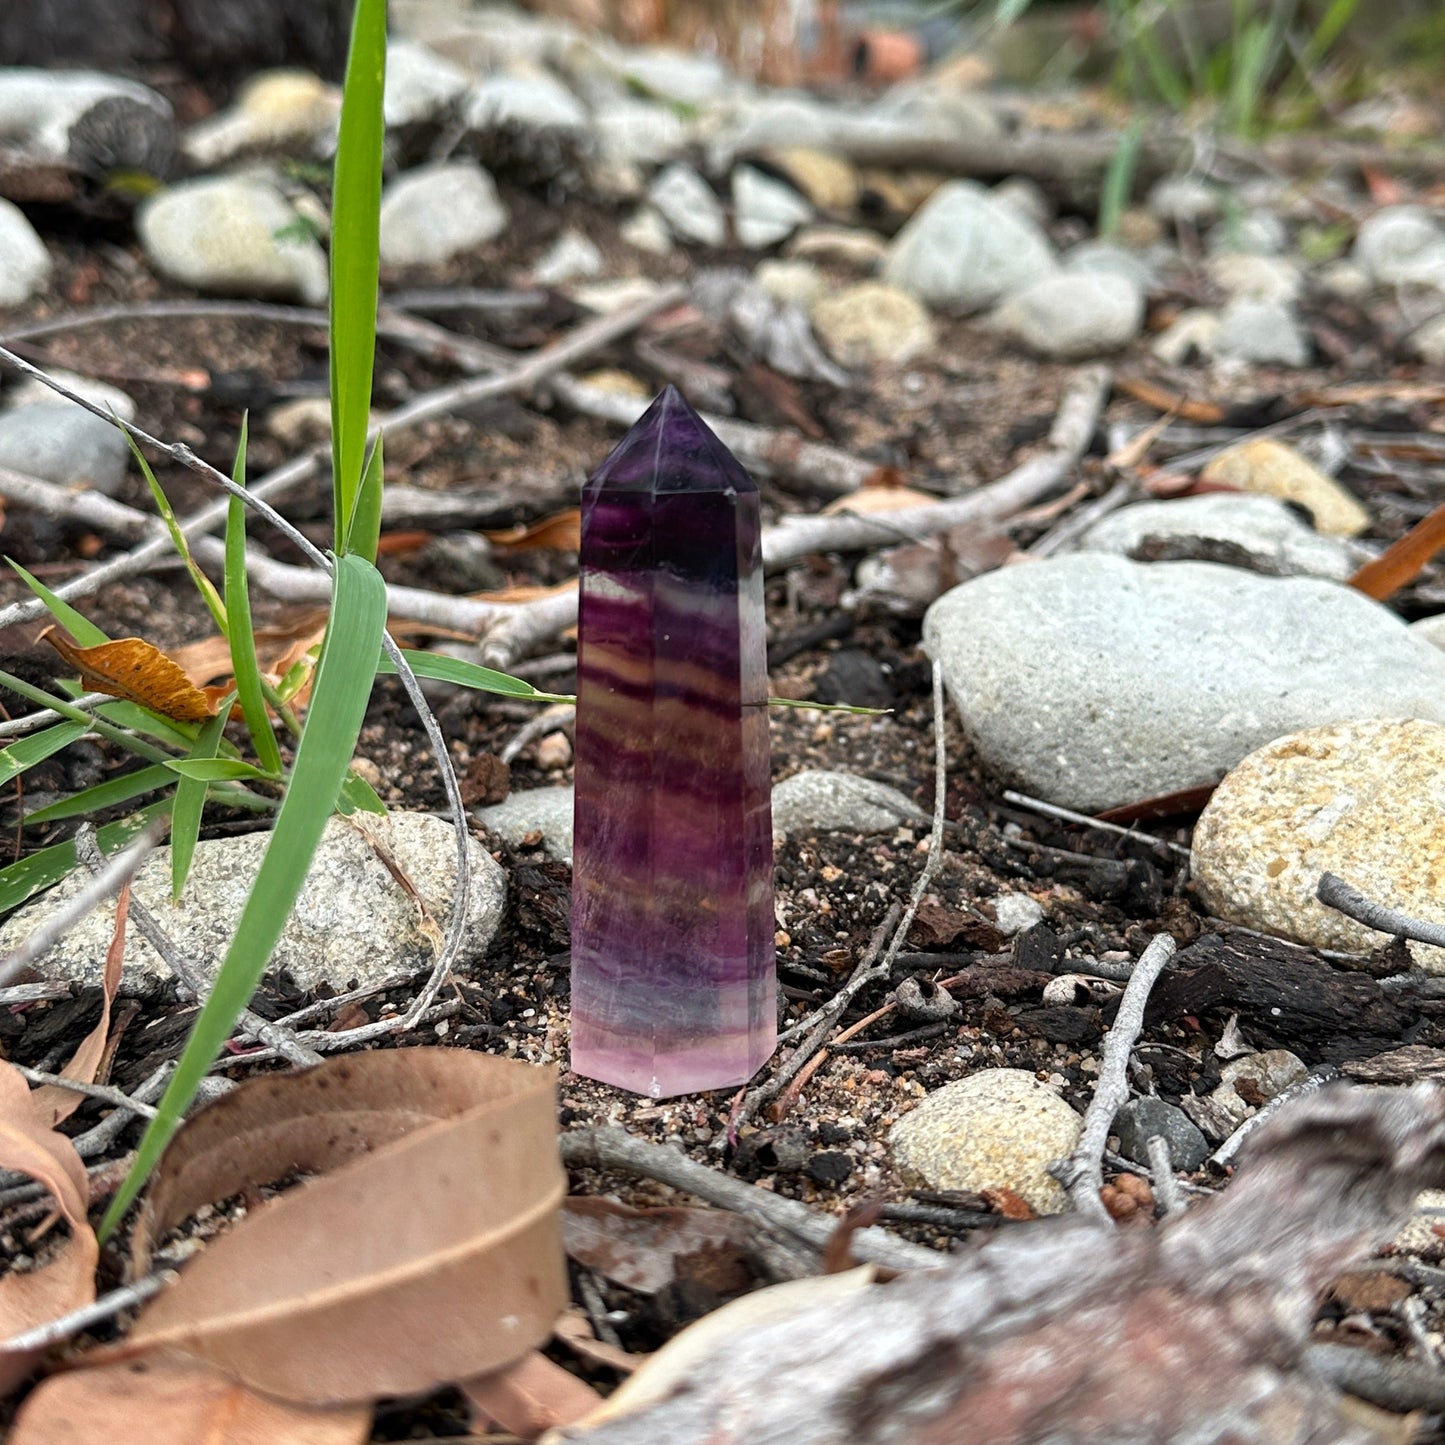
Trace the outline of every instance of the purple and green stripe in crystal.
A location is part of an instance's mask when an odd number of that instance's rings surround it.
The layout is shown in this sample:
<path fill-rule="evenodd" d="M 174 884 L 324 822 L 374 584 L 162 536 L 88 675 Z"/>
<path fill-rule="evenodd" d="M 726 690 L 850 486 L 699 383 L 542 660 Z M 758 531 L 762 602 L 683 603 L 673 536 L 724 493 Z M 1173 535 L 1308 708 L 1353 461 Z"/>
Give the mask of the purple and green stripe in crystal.
<path fill-rule="evenodd" d="M 776 1027 L 770 778 L 760 505 L 755 483 L 674 388 L 665 390 L 586 484 L 582 501 L 572 940 L 571 1068 L 585 1076 L 658 1097 L 736 1085 L 750 1078 L 774 1050 Z"/>

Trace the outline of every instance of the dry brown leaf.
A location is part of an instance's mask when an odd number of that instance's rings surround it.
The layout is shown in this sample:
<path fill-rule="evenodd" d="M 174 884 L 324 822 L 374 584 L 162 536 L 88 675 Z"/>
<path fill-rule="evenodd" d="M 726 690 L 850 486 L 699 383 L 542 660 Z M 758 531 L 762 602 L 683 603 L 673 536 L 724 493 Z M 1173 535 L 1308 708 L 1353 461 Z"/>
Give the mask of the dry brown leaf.
<path fill-rule="evenodd" d="M 138 1273 L 146 1272 L 150 1243 L 206 1203 L 294 1174 L 320 1174 L 255 1211 L 191 1262 L 177 1284 L 143 1311 L 120 1355 L 162 1347 L 206 1360 L 267 1394 L 302 1403 L 330 1404 L 412 1392 L 506 1367 L 545 1340 L 567 1297 L 558 1210 L 565 1186 L 555 1143 L 555 1083 L 552 1071 L 459 1049 L 419 1048 L 336 1058 L 303 1073 L 250 1080 L 189 1121 L 162 1157 L 134 1238 Z"/>
<path fill-rule="evenodd" d="M 821 515 L 870 515 L 881 514 L 938 503 L 937 497 L 900 485 L 868 486 L 835 499 L 821 509 Z"/>
<path fill-rule="evenodd" d="M 535 523 L 499 530 L 483 531 L 482 535 L 503 551 L 518 552 L 541 549 L 580 550 L 580 507 L 562 510 Z"/>
<path fill-rule="evenodd" d="M 1113 383 L 1116 389 L 1156 410 L 1198 425 L 1218 425 L 1225 419 L 1226 411 L 1217 404 L 1189 399 L 1155 383 L 1136 377 L 1116 376 Z"/>
<path fill-rule="evenodd" d="M 1443 502 L 1408 530 L 1404 535 L 1388 546 L 1384 552 L 1357 570 L 1349 580 L 1349 585 L 1376 600 L 1383 601 L 1417 578 L 1424 568 L 1445 545 L 1445 504 Z"/>
<path fill-rule="evenodd" d="M 646 1354 L 633 1354 L 617 1346 L 597 1338 L 586 1312 L 578 1306 L 570 1306 L 559 1318 L 554 1327 L 554 1339 L 569 1349 L 584 1361 L 612 1369 L 624 1375 L 629 1375 L 641 1366 L 650 1356 Z"/>
<path fill-rule="evenodd" d="M 52 626 L 39 635 L 49 642 L 67 663 L 78 670 L 83 684 L 90 690 L 129 700 L 167 717 L 186 722 L 203 722 L 216 715 L 219 699 L 196 687 L 172 658 L 141 638 L 127 638 L 82 648 Z"/>
<path fill-rule="evenodd" d="M 296 614 L 289 624 L 255 630 L 255 649 L 260 671 L 273 681 L 278 680 L 303 656 L 323 640 L 328 615 L 326 609 L 308 608 Z M 224 636 L 216 635 L 174 649 L 169 655 L 196 687 L 232 675 L 230 644 Z"/>
<path fill-rule="evenodd" d="M 20 1411 L 9 1438 L 11 1445 L 123 1445 L 142 1440 L 148 1445 L 364 1445 L 371 1435 L 372 1411 L 369 1405 L 317 1409 L 287 1404 L 253 1393 L 218 1371 L 197 1363 L 157 1357 L 76 1370 L 49 1378 L 31 1394 Z"/>
<path fill-rule="evenodd" d="M 492 1422 L 520 1437 L 531 1441 L 549 1429 L 577 1422 L 599 1407 L 602 1398 L 582 1380 L 535 1350 L 507 1369 L 462 1382 L 460 1388 L 476 1416 L 483 1417 L 475 1423 Z"/>
<path fill-rule="evenodd" d="M 70 1140 L 42 1124 L 33 1109 L 28 1083 L 9 1063 L 0 1063 L 0 1168 L 17 1170 L 45 1187 L 70 1227 L 70 1235 L 49 1263 L 28 1273 L 10 1273 L 0 1280 L 0 1393 L 7 1392 L 27 1375 L 44 1351 L 8 1351 L 3 1341 L 95 1300 L 94 1274 L 98 1258 L 98 1244 L 87 1219 L 88 1185 L 85 1167 Z"/>
<path fill-rule="evenodd" d="M 756 1278 L 745 1262 L 753 1247 L 756 1231 L 745 1218 L 729 1211 L 682 1206 L 636 1209 L 604 1198 L 576 1197 L 565 1200 L 563 1216 L 563 1238 L 569 1256 L 618 1284 L 643 1294 L 655 1294 L 682 1279 L 701 1281 L 718 1293 L 730 1293 L 750 1287 Z"/>
<path fill-rule="evenodd" d="M 128 880 L 118 895 L 113 933 L 104 964 L 101 1016 L 94 1028 L 82 1041 L 71 1058 L 60 1071 L 62 1076 L 86 1083 L 95 1082 L 105 1052 L 113 1002 L 121 980 L 131 886 Z M 41 1085 L 31 1093 L 31 1102 L 36 1116 L 45 1127 L 53 1128 L 72 1114 L 85 1100 L 84 1094 L 56 1085 Z"/>

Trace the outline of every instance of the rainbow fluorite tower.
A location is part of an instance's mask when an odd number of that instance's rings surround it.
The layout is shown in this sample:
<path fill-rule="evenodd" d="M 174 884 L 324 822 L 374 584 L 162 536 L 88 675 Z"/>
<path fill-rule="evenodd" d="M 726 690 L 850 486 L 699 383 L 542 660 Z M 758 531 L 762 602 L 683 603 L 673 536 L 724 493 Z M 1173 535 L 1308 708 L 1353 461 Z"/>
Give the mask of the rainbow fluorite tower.
<path fill-rule="evenodd" d="M 679 393 L 668 386 L 590 479 L 582 501 L 572 944 L 571 1061 L 575 1072 L 656 1098 L 745 1082 L 771 1056 L 776 1033 L 770 772 L 760 507 L 756 485 Z"/>

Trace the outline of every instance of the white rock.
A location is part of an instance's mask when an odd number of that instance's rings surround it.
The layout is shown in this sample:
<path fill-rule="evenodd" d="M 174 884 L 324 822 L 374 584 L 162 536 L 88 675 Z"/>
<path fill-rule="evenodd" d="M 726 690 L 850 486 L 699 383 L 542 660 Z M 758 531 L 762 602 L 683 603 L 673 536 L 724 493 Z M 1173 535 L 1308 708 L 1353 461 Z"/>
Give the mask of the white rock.
<path fill-rule="evenodd" d="M 1272 496 L 1214 493 L 1174 500 L 1139 502 L 1104 516 L 1077 539 L 1077 550 L 1114 553 L 1137 561 L 1212 560 L 1275 576 L 1313 576 L 1344 583 L 1372 554 L 1337 537 L 1320 535 L 1289 507 Z"/>
<path fill-rule="evenodd" d="M 661 287 L 661 283 L 642 277 L 626 277 L 610 280 L 602 280 L 571 288 L 572 299 L 579 305 L 598 314 L 608 314 L 635 303 L 639 304 L 657 295 Z"/>
<path fill-rule="evenodd" d="M 901 365 L 932 349 L 936 342 L 936 331 L 927 310 L 910 293 L 882 282 L 864 281 L 817 301 L 811 309 L 811 323 L 827 353 L 843 367 L 860 368 L 876 363 Z"/>
<path fill-rule="evenodd" d="M 474 88 L 463 104 L 463 122 L 470 130 L 483 131 L 510 128 L 526 131 L 556 131 L 580 133 L 588 126 L 588 113 L 584 105 L 563 83 L 543 70 L 489 76 Z"/>
<path fill-rule="evenodd" d="M 1445 650 L 1445 612 L 1421 619 L 1411 624 L 1411 631 L 1436 647 Z"/>
<path fill-rule="evenodd" d="M 1049 1164 L 1069 1156 L 1083 1131 L 1080 1116 L 1053 1090 L 1026 1071 L 1015 1069 L 988 1069 L 936 1089 L 892 1127 L 888 1141 L 896 1164 L 906 1182 L 931 1188 L 977 1192 L 987 1189 L 1009 1189 L 1021 1196 L 1039 1215 L 1056 1214 L 1067 1210 L 1067 1198 L 1060 1184 L 1047 1172 Z"/>
<path fill-rule="evenodd" d="M 1306 366 L 1310 358 L 1310 344 L 1295 316 L 1288 306 L 1279 302 L 1240 299 L 1230 302 L 1219 315 L 1219 325 L 1214 341 L 1214 354 L 1265 365 Z"/>
<path fill-rule="evenodd" d="M 1121 276 L 1132 283 L 1140 293 L 1148 293 L 1158 286 L 1158 275 L 1154 267 L 1138 252 L 1109 241 L 1093 240 L 1083 242 L 1069 250 L 1061 259 L 1064 271 L 1075 273 L 1097 273 Z"/>
<path fill-rule="evenodd" d="M 1208 358 L 1213 355 L 1220 331 L 1220 318 L 1217 312 L 1201 308 L 1194 308 L 1182 312 L 1166 330 L 1155 340 L 1151 349 L 1156 357 L 1167 365 L 1178 366 L 1199 358 Z"/>
<path fill-rule="evenodd" d="M 1288 1050 L 1278 1049 L 1248 1054 L 1225 1063 L 1221 1070 L 1221 1083 L 1207 1096 L 1186 1095 L 1182 1103 L 1183 1110 L 1214 1143 L 1221 1143 L 1259 1109 L 1239 1093 L 1237 1085 L 1247 1083 L 1250 1097 L 1269 1100 L 1306 1075 L 1308 1070 L 1299 1058 Z"/>
<path fill-rule="evenodd" d="M 0 465 L 62 486 L 88 488 L 110 496 L 120 490 L 131 457 L 124 435 L 112 425 L 53 393 L 52 398 L 0 412 Z"/>
<path fill-rule="evenodd" d="M 807 311 L 824 297 L 828 290 L 828 279 L 816 266 L 805 260 L 766 259 L 758 264 L 753 273 L 753 279 L 762 290 L 779 302 L 796 305 Z"/>
<path fill-rule="evenodd" d="M 1372 285 L 1372 278 L 1361 266 L 1350 260 L 1340 259 L 1331 262 L 1315 272 L 1314 279 L 1318 286 L 1329 294 L 1349 300 L 1359 300 L 1368 294 Z"/>
<path fill-rule="evenodd" d="M 746 247 L 757 249 L 773 246 L 786 239 L 802 225 L 812 219 L 812 209 L 804 197 L 786 183 L 775 179 L 750 166 L 741 165 L 734 168 L 731 178 L 731 192 L 734 210 L 734 230 L 739 243 Z"/>
<path fill-rule="evenodd" d="M 598 105 L 591 122 L 591 131 L 606 158 L 615 164 L 648 166 L 661 164 L 674 158 L 683 150 L 689 140 L 689 127 L 672 109 L 654 102 L 630 98 L 622 98 Z"/>
<path fill-rule="evenodd" d="M 1429 319 L 1408 337 L 1406 344 L 1413 355 L 1433 366 L 1445 365 L 1445 313 Z"/>
<path fill-rule="evenodd" d="M 460 98 L 470 85 L 470 79 L 464 71 L 425 46 L 411 40 L 393 39 L 388 43 L 383 104 L 384 123 L 390 129 L 432 121 Z"/>
<path fill-rule="evenodd" d="M 555 287 L 580 277 L 591 277 L 599 275 L 603 268 L 602 252 L 590 238 L 575 230 L 568 230 L 559 236 L 543 257 L 534 266 L 530 276 L 534 285 Z"/>
<path fill-rule="evenodd" d="M 342 990 L 354 980 L 362 986 L 429 967 L 434 956 L 433 943 L 422 927 L 415 898 L 399 884 L 357 828 L 338 817 L 329 821 L 303 891 L 268 967 L 273 976 L 284 970 L 306 991 L 324 983 Z M 171 903 L 169 848 L 156 849 L 134 879 L 133 890 L 201 976 L 213 977 L 228 948 L 270 835 L 257 833 L 239 837 L 200 841 L 181 903 Z M 445 930 L 454 903 L 456 847 L 454 830 L 446 821 L 423 814 L 393 813 L 386 819 L 367 817 L 365 822 L 418 891 L 436 925 Z M 506 888 L 503 872 L 475 840 L 469 840 L 472 881 L 460 967 L 467 972 L 481 960 L 501 920 Z M 114 923 L 114 903 L 102 904 L 36 965 L 48 977 L 97 984 Z M 11 916 L 0 928 L 0 955 L 9 951 L 88 882 L 81 870 Z M 134 929 L 127 941 L 124 974 L 133 981 L 147 975 L 169 978 L 169 969 Z"/>
<path fill-rule="evenodd" d="M 1210 257 L 1205 268 L 1209 278 L 1228 298 L 1287 304 L 1299 298 L 1304 289 L 1303 277 L 1296 263 L 1284 257 L 1234 252 L 1225 252 Z"/>
<path fill-rule="evenodd" d="M 151 264 L 172 280 L 208 293 L 300 300 L 309 305 L 321 305 L 327 297 L 328 275 L 326 255 L 315 241 L 289 235 L 298 215 L 278 190 L 262 181 L 221 176 L 184 181 L 159 192 L 141 208 L 137 221 L 138 237 Z"/>
<path fill-rule="evenodd" d="M 1215 782 L 1251 750 L 1288 732 L 1343 719 L 1406 713 L 1445 721 L 1445 656 L 1418 637 L 1392 612 L 1351 589 L 1315 579 L 1275 579 L 1209 563 L 1138 564 L 1102 554 L 1080 553 L 990 573 L 956 587 L 932 606 L 924 619 L 924 645 L 937 658 L 966 731 L 985 764 L 1023 791 L 1085 812 L 1097 812 L 1164 793 Z"/>
<path fill-rule="evenodd" d="M 1432 212 L 1415 205 L 1386 206 L 1362 223 L 1351 257 L 1377 284 L 1391 286 L 1420 285 L 1445 289 L 1445 230 Z"/>
<path fill-rule="evenodd" d="M 629 84 L 661 100 L 689 107 L 702 107 L 724 94 L 736 81 L 722 61 L 714 55 L 664 46 L 618 48 L 618 70 Z"/>
<path fill-rule="evenodd" d="M 922 821 L 927 815 L 910 799 L 896 789 L 857 775 L 840 771 L 806 770 L 777 783 L 772 792 L 773 832 L 787 835 L 834 831 L 865 833 L 891 831 L 901 824 Z"/>
<path fill-rule="evenodd" d="M 458 160 L 419 167 L 392 180 L 385 188 L 380 211 L 380 257 L 382 264 L 395 267 L 438 265 L 496 239 L 506 228 L 510 217 L 489 173 L 473 160 Z"/>
<path fill-rule="evenodd" d="M 1445 851 L 1445 728 L 1438 722 L 1369 720 L 1316 727 L 1277 738 L 1241 761 L 1219 785 L 1195 828 L 1191 855 L 1194 878 L 1208 907 L 1219 916 L 1318 946 L 1363 952 L 1380 946 L 1389 939 L 1319 902 L 1314 895 L 1322 872 L 1333 872 L 1373 901 L 1436 925 L 1445 926 L 1445 894 L 1440 883 Z M 1410 944 L 1417 963 L 1433 973 L 1445 973 L 1445 948 Z M 1374 711 L 1409 710 L 1397 697 Z"/>
<path fill-rule="evenodd" d="M 991 326 L 1041 355 L 1069 361 L 1106 354 L 1127 344 L 1139 334 L 1144 318 L 1144 296 L 1137 286 L 1124 276 L 1105 272 L 1065 272 L 1042 278 L 1006 298 L 990 317 Z"/>
<path fill-rule="evenodd" d="M 1047 227 L 1054 218 L 1054 208 L 1047 194 L 1037 182 L 1026 176 L 1013 176 L 1005 179 L 994 186 L 989 193 L 991 199 L 995 204 L 1010 208 L 1019 216 L 1040 229 Z"/>
<path fill-rule="evenodd" d="M 1289 237 L 1287 228 L 1278 215 L 1268 210 L 1255 210 L 1238 217 L 1226 217 L 1213 228 L 1208 238 L 1208 249 L 1215 254 L 1229 252 L 1263 255 L 1277 255 L 1288 245 Z"/>
<path fill-rule="evenodd" d="M 1167 222 L 1201 226 L 1217 218 L 1223 211 L 1223 194 L 1218 188 L 1202 180 L 1187 176 L 1162 178 L 1150 191 L 1146 203 L 1147 209 L 1158 218 Z"/>
<path fill-rule="evenodd" d="M 933 306 L 964 313 L 976 311 L 1053 273 L 1057 268 L 1048 241 L 1038 227 L 992 201 L 982 188 L 969 182 L 953 181 L 939 188 L 896 237 L 884 266 L 884 278 Z"/>
<path fill-rule="evenodd" d="M 340 107 L 340 90 L 308 71 L 290 69 L 261 72 L 244 85 L 233 106 L 199 122 L 187 131 L 182 147 L 197 167 L 213 168 L 244 152 L 293 145 L 317 139 L 335 126 Z"/>
<path fill-rule="evenodd" d="M 484 8 L 465 8 L 452 0 L 394 0 L 389 9 L 392 26 L 398 35 L 424 44 L 474 74 L 500 70 L 519 65 L 536 66 L 560 64 L 583 39 L 577 27 L 559 17 L 531 14 L 510 5 L 490 5 Z"/>
<path fill-rule="evenodd" d="M 52 260 L 43 242 L 24 214 L 10 201 L 0 198 L 0 307 L 18 306 L 43 291 L 49 283 L 52 272 Z"/>
<path fill-rule="evenodd" d="M 520 846 L 524 838 L 533 833 L 542 833 L 545 850 L 549 855 L 564 863 L 572 862 L 574 811 L 574 789 L 570 786 L 526 790 L 513 793 L 501 803 L 475 810 L 475 816 L 480 823 L 512 847 Z"/>
<path fill-rule="evenodd" d="M 1043 906 L 1029 895 L 1018 893 L 1003 893 L 992 900 L 998 930 L 1007 936 L 1013 936 L 1044 920 L 1045 914 Z"/>
<path fill-rule="evenodd" d="M 642 206 L 619 225 L 619 237 L 625 243 L 637 249 L 661 256 L 670 254 L 673 249 L 672 235 L 666 222 L 660 213 L 651 206 Z"/>
<path fill-rule="evenodd" d="M 693 169 L 681 163 L 674 163 L 665 167 L 654 179 L 648 190 L 648 199 L 678 239 L 712 247 L 721 247 L 727 239 L 727 220 L 722 204 L 707 182 Z"/>
<path fill-rule="evenodd" d="M 827 261 L 863 272 L 871 272 L 885 260 L 888 252 L 887 243 L 874 232 L 855 228 L 815 225 L 800 231 L 788 244 L 785 254 L 791 258 Z"/>
<path fill-rule="evenodd" d="M 172 107 L 160 94 L 137 82 L 98 72 L 13 67 L 0 69 L 0 140 L 18 141 L 32 154 L 61 159 L 69 153 L 71 127 L 102 101 L 118 100 L 154 116 L 158 125 L 168 129 L 172 124 Z"/>

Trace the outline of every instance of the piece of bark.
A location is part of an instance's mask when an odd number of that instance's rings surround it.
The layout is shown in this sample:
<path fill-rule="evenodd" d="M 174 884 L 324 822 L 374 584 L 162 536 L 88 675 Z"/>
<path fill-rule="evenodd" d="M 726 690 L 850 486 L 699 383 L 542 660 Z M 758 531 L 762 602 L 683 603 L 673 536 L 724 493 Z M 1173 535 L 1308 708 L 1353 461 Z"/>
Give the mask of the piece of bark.
<path fill-rule="evenodd" d="M 1176 957 L 1174 967 L 1154 991 L 1147 1016 L 1149 1022 L 1205 1012 L 1237 1012 L 1240 1023 L 1260 1046 L 1288 1048 L 1309 1064 L 1341 1062 L 1375 1055 L 1397 1044 L 1416 1017 L 1412 1011 L 1386 998 L 1374 980 L 1362 974 L 1337 971 L 1303 950 L 1275 940 L 1239 934 L 1223 937 L 1209 933 Z"/>
<path fill-rule="evenodd" d="M 669 1396 L 620 1418 L 556 1431 L 548 1440 L 611 1445 L 1005 1445 L 1140 1441 L 1163 1445 L 1205 1440 L 1279 1445 L 1359 1445 L 1382 1438 L 1347 1413 L 1339 1390 L 1309 1369 L 1305 1356 L 1318 1292 L 1405 1221 L 1419 1189 L 1445 1181 L 1445 1098 L 1431 1087 L 1389 1093 L 1338 1087 L 1299 1102 L 1260 1134 L 1242 1171 L 1221 1195 L 1152 1229 L 1107 1230 L 1074 1218 L 1013 1226 L 939 1270 L 905 1277 L 719 1341 Z"/>

